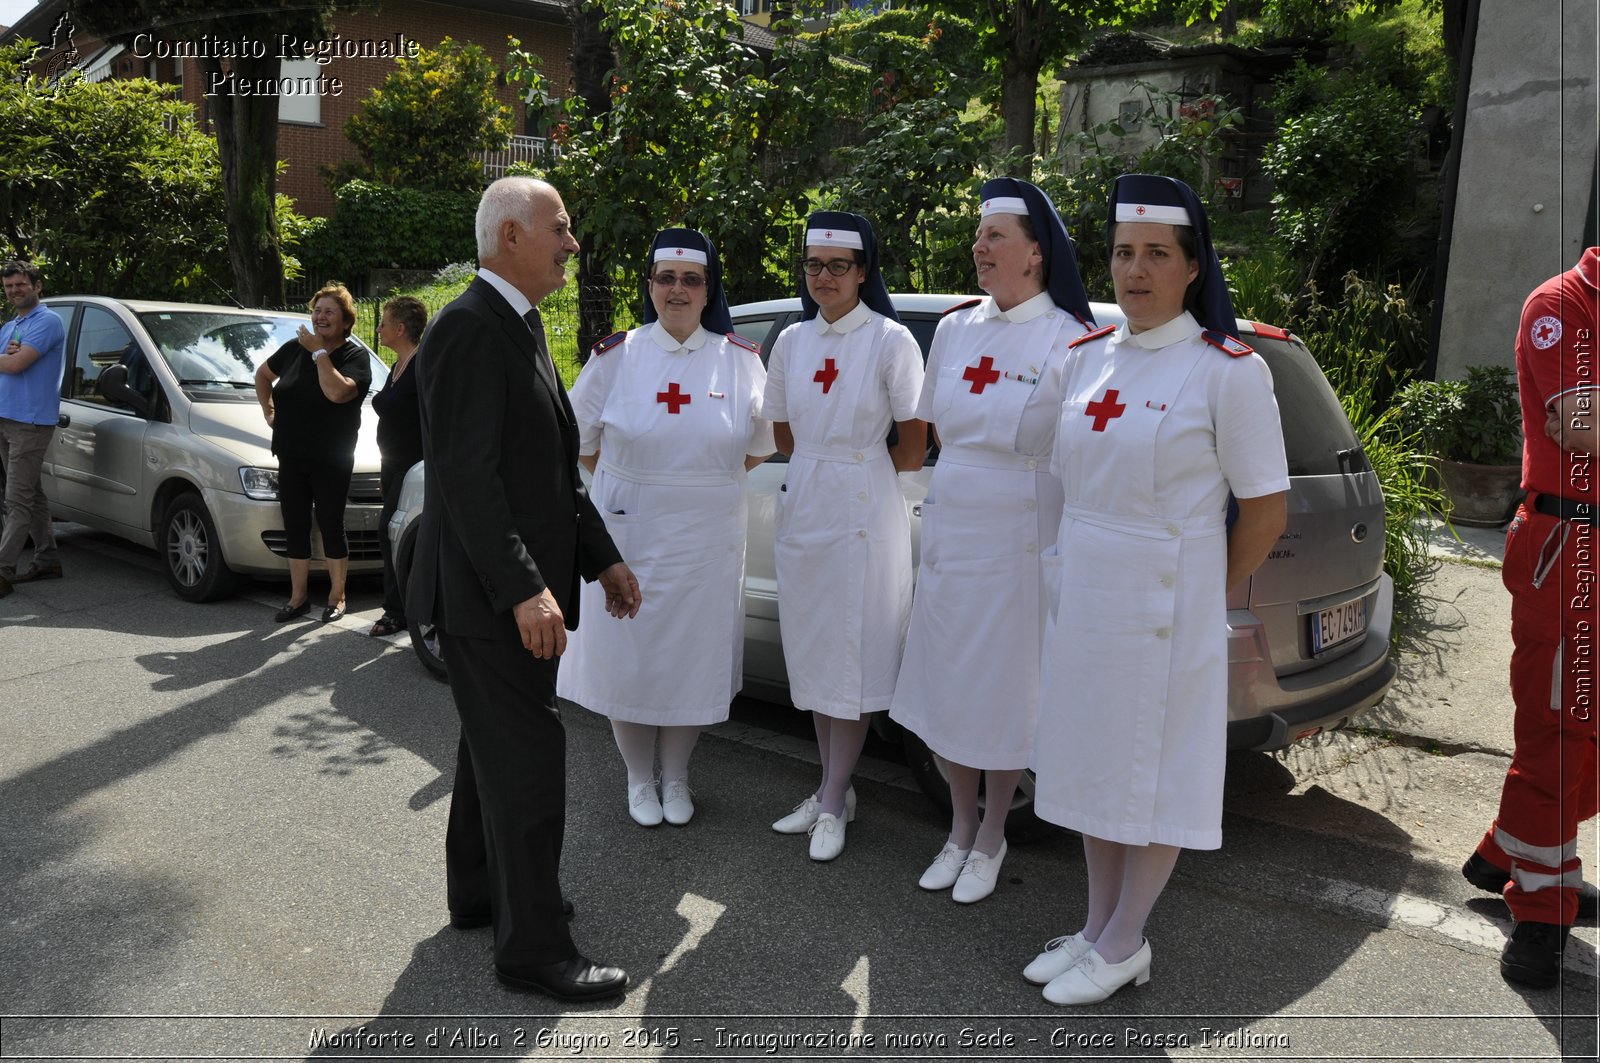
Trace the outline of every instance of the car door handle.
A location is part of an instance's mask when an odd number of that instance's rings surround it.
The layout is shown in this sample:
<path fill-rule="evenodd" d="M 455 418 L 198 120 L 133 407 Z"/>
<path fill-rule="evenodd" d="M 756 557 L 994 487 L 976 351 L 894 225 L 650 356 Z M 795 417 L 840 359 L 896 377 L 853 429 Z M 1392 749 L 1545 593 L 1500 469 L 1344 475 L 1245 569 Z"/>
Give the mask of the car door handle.
<path fill-rule="evenodd" d="M 70 426 L 71 420 L 70 416 L 64 413 L 58 414 L 57 427 L 60 428 L 65 428 Z"/>

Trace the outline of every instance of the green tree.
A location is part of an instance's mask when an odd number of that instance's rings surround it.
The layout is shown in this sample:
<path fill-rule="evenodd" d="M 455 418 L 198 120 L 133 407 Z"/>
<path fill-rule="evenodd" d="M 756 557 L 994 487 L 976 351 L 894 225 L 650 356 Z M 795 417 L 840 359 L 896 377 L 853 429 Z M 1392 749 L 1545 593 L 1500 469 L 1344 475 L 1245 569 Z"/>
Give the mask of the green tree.
<path fill-rule="evenodd" d="M 767 248 L 787 241 L 768 239 L 772 228 L 784 226 L 803 207 L 806 188 L 816 185 L 816 172 L 792 146 L 814 136 L 830 105 L 803 97 L 828 91 L 828 84 L 802 80 L 787 63 L 816 70 L 816 55 L 800 56 L 789 41 L 773 67 L 790 71 L 779 80 L 742 41 L 744 26 L 722 0 L 597 0 L 601 21 L 584 36 L 594 50 L 607 40 L 616 57 L 599 106 L 592 94 L 575 94 L 557 102 L 550 124 L 560 156 L 540 173 L 564 192 L 583 250 L 579 263 L 580 351 L 604 334 L 612 322 L 611 294 L 618 278 L 630 283 L 642 277 L 649 237 L 660 227 L 683 224 L 702 229 L 716 241 L 722 254 L 731 299 L 769 291 L 776 266 L 767 259 Z M 537 100 L 550 88 L 524 53 L 513 53 L 511 77 Z"/>
<path fill-rule="evenodd" d="M 329 36 L 333 11 L 368 6 L 373 0 L 266 0 L 244 7 L 219 6 L 214 0 L 77 0 L 71 12 L 88 30 L 110 42 L 127 43 L 135 34 L 153 30 L 170 39 L 259 42 L 261 47 L 227 60 L 209 51 L 195 59 L 208 86 L 217 89 L 209 100 L 211 124 L 217 139 L 223 184 L 228 254 L 233 273 L 235 296 L 246 305 L 278 305 L 283 302 L 284 258 L 277 217 L 278 97 L 235 88 L 276 82 L 281 73 L 280 35 L 308 41 Z"/>
<path fill-rule="evenodd" d="M 346 121 L 345 134 L 360 154 L 369 178 L 392 186 L 444 190 L 473 190 L 482 187 L 481 152 L 504 149 L 511 134 L 511 111 L 495 98 L 497 71 L 488 54 L 476 44 L 460 44 L 446 36 L 435 49 L 420 49 L 415 58 L 397 58 L 395 70 L 364 99 L 361 110 Z"/>
<path fill-rule="evenodd" d="M 0 256 L 20 256 L 43 261 L 52 290 L 153 298 L 193 297 L 219 287 L 229 274 L 221 175 L 216 141 L 194 126 L 191 108 L 176 99 L 172 89 L 143 79 L 91 83 L 74 74 L 49 85 L 25 76 L 31 41 L 0 48 L 0 156 L 9 161 L 0 184 Z"/>

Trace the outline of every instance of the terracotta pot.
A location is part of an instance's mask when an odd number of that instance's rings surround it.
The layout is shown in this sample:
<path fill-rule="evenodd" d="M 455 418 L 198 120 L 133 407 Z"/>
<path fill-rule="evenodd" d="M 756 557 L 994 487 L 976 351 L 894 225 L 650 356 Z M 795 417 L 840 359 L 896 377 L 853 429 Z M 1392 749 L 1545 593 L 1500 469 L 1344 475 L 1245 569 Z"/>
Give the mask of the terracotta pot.
<path fill-rule="evenodd" d="M 1435 463 L 1442 487 L 1454 506 L 1448 518 L 1452 523 L 1482 527 L 1497 527 L 1509 520 L 1524 495 L 1520 485 L 1521 465 L 1490 466 L 1439 459 Z"/>

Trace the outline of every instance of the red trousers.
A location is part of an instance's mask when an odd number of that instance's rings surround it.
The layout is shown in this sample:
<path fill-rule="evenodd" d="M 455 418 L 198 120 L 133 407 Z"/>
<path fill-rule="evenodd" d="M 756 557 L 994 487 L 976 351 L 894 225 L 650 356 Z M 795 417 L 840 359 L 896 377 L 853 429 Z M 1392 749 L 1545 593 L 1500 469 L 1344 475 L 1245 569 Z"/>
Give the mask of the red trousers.
<path fill-rule="evenodd" d="M 1575 921 L 1582 866 L 1577 850 L 1577 826 L 1600 812 L 1600 791 L 1597 787 L 1597 721 L 1600 717 L 1600 690 L 1596 689 L 1596 661 L 1600 659 L 1600 528 L 1537 513 L 1524 504 L 1508 530 L 1502 575 L 1512 599 L 1512 657 L 1509 680 L 1515 707 L 1514 728 L 1515 747 L 1496 819 L 1476 851 L 1509 875 L 1505 896 L 1515 920 L 1570 925 Z"/>

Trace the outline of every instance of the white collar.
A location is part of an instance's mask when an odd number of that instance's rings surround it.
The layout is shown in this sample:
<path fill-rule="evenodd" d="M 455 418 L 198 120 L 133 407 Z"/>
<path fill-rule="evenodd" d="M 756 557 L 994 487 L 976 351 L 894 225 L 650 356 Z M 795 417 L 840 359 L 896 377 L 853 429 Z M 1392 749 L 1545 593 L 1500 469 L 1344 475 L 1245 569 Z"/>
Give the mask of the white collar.
<path fill-rule="evenodd" d="M 997 319 L 1017 323 L 1026 323 L 1057 307 L 1048 292 L 1042 292 L 1014 306 L 1008 311 L 1001 311 L 992 297 L 987 297 L 983 309 L 984 319 Z"/>
<path fill-rule="evenodd" d="M 820 310 L 812 320 L 817 335 L 824 335 L 830 332 L 842 334 L 848 333 L 866 323 L 876 313 L 861 300 L 854 308 L 834 322 L 827 322 Z"/>
<path fill-rule="evenodd" d="M 1158 327 L 1136 334 L 1128 333 L 1126 324 L 1120 327 L 1121 339 L 1132 342 L 1145 350 L 1158 350 L 1178 342 L 1198 335 L 1204 330 L 1191 313 L 1185 311 L 1177 317 Z"/>
<path fill-rule="evenodd" d="M 667 331 L 659 319 L 651 324 L 649 334 L 652 341 L 658 346 L 669 353 L 676 353 L 681 350 L 698 351 L 710 339 L 710 335 L 702 326 L 697 326 L 694 332 L 685 340 L 680 342 Z"/>
<path fill-rule="evenodd" d="M 508 282 L 487 268 L 481 267 L 477 270 L 477 275 L 488 283 L 509 303 L 516 316 L 522 319 L 533 306 L 526 296 Z"/>

